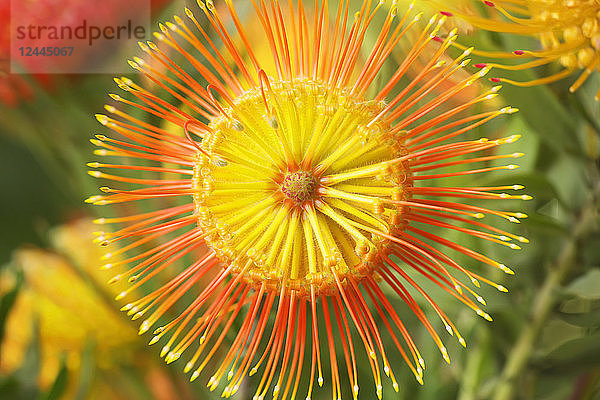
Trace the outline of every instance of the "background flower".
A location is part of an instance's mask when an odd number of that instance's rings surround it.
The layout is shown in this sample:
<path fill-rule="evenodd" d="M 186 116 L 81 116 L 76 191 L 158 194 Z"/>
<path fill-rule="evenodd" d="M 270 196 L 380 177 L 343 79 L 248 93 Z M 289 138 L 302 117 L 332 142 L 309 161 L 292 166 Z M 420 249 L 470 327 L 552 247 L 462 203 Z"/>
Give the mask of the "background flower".
<path fill-rule="evenodd" d="M 500 185 L 519 181 L 533 197 L 526 210 L 530 217 L 523 225 L 532 243 L 518 254 L 479 243 L 469 243 L 472 248 L 506 261 L 507 265 L 516 266 L 517 278 L 511 281 L 510 296 L 502 296 L 486 291 L 482 293 L 488 301 L 487 310 L 495 316 L 493 326 L 481 323 L 452 301 L 439 303 L 448 315 L 455 316 L 456 325 L 470 346 L 464 352 L 458 343 L 447 343 L 452 364 L 446 366 L 437 350 L 424 348 L 423 356 L 438 368 L 429 368 L 427 385 L 421 388 L 402 366 L 398 368 L 399 395 L 386 390 L 383 397 L 424 400 L 435 399 L 531 398 L 536 399 L 591 399 L 598 390 L 598 303 L 600 299 L 597 268 L 600 263 L 597 206 L 599 111 L 594 98 L 598 85 L 596 73 L 574 94 L 568 95 L 569 80 L 525 89 L 505 85 L 501 91 L 504 103 L 520 109 L 509 126 L 488 125 L 481 128 L 476 136 L 496 137 L 522 131 L 523 139 L 510 150 L 528 153 L 509 183 L 495 177 L 476 184 Z M 96 121 L 88 117 L 101 108 L 107 91 L 115 90 L 110 76 L 83 76 L 78 80 L 59 80 L 56 91 L 50 94 L 34 84 L 35 100 L 14 108 L 0 107 L 0 256 L 2 264 L 8 261 L 13 250 L 25 243 L 33 243 L 42 248 L 50 248 L 46 233 L 49 226 L 68 220 L 74 215 L 98 212 L 93 207 L 83 208 L 81 200 L 96 191 L 96 184 L 81 166 L 89 157 L 88 133 L 97 133 Z M 516 41 L 508 36 L 478 30 L 471 35 L 468 44 L 475 44 L 478 49 L 509 52 L 525 48 L 522 36 Z M 157 363 L 159 374 L 141 381 L 122 373 L 132 392 L 150 398 L 145 390 L 163 379 L 181 384 L 182 374 Z M 0 399 L 31 398 L 30 392 L 13 385 L 4 374 L 0 379 Z M 176 385 L 179 397 L 191 391 L 196 399 L 218 398 L 218 393 L 208 393 L 201 384 Z M 553 73 L 551 68 L 537 74 L 526 69 L 510 75 L 499 70 L 490 75 L 525 81 Z M 426 342 L 426 332 L 406 315 L 401 314 L 414 330 L 417 341 Z M 21 376 L 32 388 L 38 384 L 36 373 Z M 145 349 L 150 360 L 157 358 L 159 349 Z M 184 5 L 177 5 L 160 19 L 168 19 Z M 370 374 L 368 363 L 358 363 L 361 374 Z M 534 49 L 538 39 L 532 37 L 527 48 Z M 457 177 L 456 184 L 472 183 Z M 240 11 L 241 20 L 246 24 L 246 14 Z M 367 41 L 375 42 L 368 32 Z"/>
<path fill-rule="evenodd" d="M 54 398 L 127 399 L 140 398 L 177 399 L 187 396 L 178 394 L 175 384 L 167 373 L 159 369 L 145 350 L 134 329 L 115 308 L 111 299 L 118 287 L 108 286 L 100 268 L 103 262 L 98 247 L 90 244 L 94 225 L 90 219 L 80 219 L 51 230 L 50 240 L 54 250 L 26 247 L 15 251 L 10 265 L 4 268 L 0 280 L 0 294 L 6 307 L 11 304 L 4 321 L 4 332 L 0 349 L 1 354 L 0 373 L 5 378 L 0 393 L 5 397 L 19 398 L 44 393 Z M 140 392 L 130 386 L 135 383 L 149 386 Z M 137 372 L 124 379 L 123 374 L 126 369 L 133 369 Z"/>
<path fill-rule="evenodd" d="M 577 74 L 577 78 L 568 89 L 574 93 L 593 73 L 598 71 L 600 60 L 600 41 L 599 20 L 600 4 L 594 0 L 565 1 L 561 0 L 509 0 L 487 1 L 471 0 L 469 6 L 460 8 L 460 4 L 425 0 L 432 7 L 450 11 L 458 18 L 479 28 L 494 32 L 524 36 L 529 36 L 538 40 L 537 44 L 521 39 L 514 43 L 517 47 L 507 52 L 478 52 L 481 56 L 492 59 L 500 59 L 497 63 L 491 64 L 501 69 L 520 71 L 555 63 L 563 67 L 559 71 L 544 72 L 541 78 L 531 80 L 503 78 L 496 78 L 497 82 L 504 81 L 519 86 L 527 87 L 535 85 L 550 83 Z M 600 89 L 595 97 L 599 99 Z M 506 64 L 502 59 L 509 59 Z"/>

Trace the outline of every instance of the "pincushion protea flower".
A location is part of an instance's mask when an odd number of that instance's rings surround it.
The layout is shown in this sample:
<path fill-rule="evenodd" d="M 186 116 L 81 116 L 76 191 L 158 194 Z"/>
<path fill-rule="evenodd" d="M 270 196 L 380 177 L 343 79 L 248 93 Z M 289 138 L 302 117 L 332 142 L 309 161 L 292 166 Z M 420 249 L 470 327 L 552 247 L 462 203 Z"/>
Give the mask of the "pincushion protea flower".
<path fill-rule="evenodd" d="M 481 1 L 492 10 L 489 17 L 467 12 L 463 9 L 457 9 L 452 2 L 442 2 L 434 0 L 441 9 L 448 10 L 477 27 L 491 31 L 534 36 L 539 40 L 543 50 L 516 49 L 512 52 L 479 52 L 482 56 L 500 58 L 535 58 L 521 64 L 513 65 L 492 64 L 497 67 L 515 70 L 521 70 L 544 65 L 558 61 L 563 68 L 559 72 L 532 81 L 520 82 L 502 78 L 497 78 L 493 80 L 507 82 L 520 86 L 529 86 L 557 81 L 573 74 L 577 71 L 584 70 L 570 87 L 570 92 L 575 92 L 600 65 L 600 3 L 596 0 L 507 0 Z M 600 89 L 596 95 L 596 99 L 600 99 Z M 501 18 L 494 18 L 494 12 Z"/>
<path fill-rule="evenodd" d="M 125 188 L 102 187 L 106 195 L 92 196 L 87 202 L 103 205 L 177 196 L 189 201 L 145 213 L 97 220 L 99 224 L 124 224 L 112 234 L 100 232 L 97 241 L 106 246 L 124 241 L 123 247 L 111 250 L 107 257 L 131 251 L 129 272 L 115 276 L 112 281 L 127 279 L 134 284 L 117 297 L 121 300 L 188 255 L 196 258 L 167 283 L 122 307 L 135 319 L 143 317 L 140 335 L 155 326 L 150 344 L 166 339 L 161 355 L 170 363 L 189 353 L 185 369 L 195 381 L 218 351 L 220 363 L 207 382 L 213 390 L 223 381 L 225 398 L 237 392 L 244 377 L 262 371 L 254 399 L 264 399 L 271 387 L 273 398 L 296 398 L 301 375 L 310 375 L 307 398 L 311 398 L 315 379 L 322 386 L 324 363 L 329 364 L 333 399 L 340 399 L 342 375 L 346 373 L 355 399 L 359 391 L 356 357 L 360 347 L 367 353 L 378 397 L 382 396 L 382 370 L 399 390 L 388 357 L 399 353 L 420 383 L 425 362 L 382 285 L 399 297 L 424 325 L 448 362 L 447 349 L 411 293 L 414 289 L 431 305 L 449 333 L 466 345 L 453 323 L 414 278 L 415 273 L 432 282 L 488 320 L 492 319 L 477 303 L 486 304 L 476 291 L 481 281 L 505 292 L 504 287 L 469 271 L 437 247 L 443 246 L 510 274 L 511 270 L 501 263 L 428 231 L 428 226 L 455 230 L 514 248 L 528 240 L 477 221 L 486 214 L 516 222 L 525 214 L 500 211 L 448 200 L 529 198 L 502 192 L 523 189 L 518 185 L 495 187 L 441 187 L 435 184 L 442 178 L 514 169 L 515 165 L 491 166 L 479 163 L 522 156 L 518 153 L 497 156 L 492 149 L 518 139 L 456 139 L 487 121 L 517 111 L 511 107 L 477 113 L 465 111 L 497 95 L 497 86 L 458 106 L 446 107 L 447 102 L 489 72 L 487 67 L 436 94 L 439 86 L 468 64 L 470 49 L 449 63 L 440 60 L 446 49 L 457 39 L 453 31 L 441 42 L 436 34 L 446 18 L 434 16 L 414 41 L 412 49 L 384 86 L 373 95 L 366 95 L 395 46 L 420 18 L 409 10 L 399 15 L 395 5 L 387 12 L 382 26 L 370 26 L 382 4 L 366 0 L 351 20 L 349 1 L 343 1 L 330 22 L 328 2 L 316 2 L 312 10 L 299 3 L 252 2 L 272 54 L 272 60 L 258 59 L 231 0 L 220 13 L 210 1 L 197 4 L 223 46 L 213 42 L 196 15 L 186 8 L 187 23 L 177 16 L 155 35 L 160 43 L 140 43 L 147 59 L 135 58 L 129 63 L 156 86 L 151 91 L 124 77 L 115 80 L 128 96 L 110 95 L 114 100 L 134 110 L 130 115 L 112 105 L 105 107 L 111 115 L 97 115 L 98 120 L 116 133 L 116 138 L 100 135 L 91 141 L 100 148 L 95 154 L 130 158 L 125 164 L 93 162 L 91 175 L 127 184 Z M 431 59 L 412 80 L 404 81 L 411 62 L 430 46 L 436 46 Z M 196 295 L 176 319 L 155 328 L 156 323 L 188 293 Z M 181 136 L 138 118 L 140 111 L 180 127 Z M 367 30 L 377 29 L 377 40 L 362 59 Z M 172 233 L 179 234 L 149 249 L 143 246 Z M 235 336 L 230 346 L 222 346 L 227 335 Z M 344 358 L 347 372 L 341 372 L 339 358 Z M 171 58 L 178 53 L 186 65 Z M 383 347 L 391 339 L 394 349 Z M 230 21 L 235 32 L 225 29 Z M 182 106 L 170 104 L 176 98 Z"/>

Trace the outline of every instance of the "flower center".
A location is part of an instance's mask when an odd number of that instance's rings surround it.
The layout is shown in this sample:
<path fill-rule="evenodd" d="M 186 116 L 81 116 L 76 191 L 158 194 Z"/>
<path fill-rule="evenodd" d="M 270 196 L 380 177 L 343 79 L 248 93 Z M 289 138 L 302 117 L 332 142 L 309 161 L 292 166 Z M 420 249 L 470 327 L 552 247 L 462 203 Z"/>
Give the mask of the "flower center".
<path fill-rule="evenodd" d="M 313 175 L 309 172 L 300 170 L 298 171 L 286 174 L 286 175 L 281 185 L 281 189 L 283 193 L 287 198 L 296 202 L 297 203 L 301 203 L 315 198 L 315 190 L 317 186 L 317 183 Z"/>
<path fill-rule="evenodd" d="M 256 287 L 265 284 L 275 290 L 283 287 L 306 296 L 313 287 L 318 294 L 329 293 L 347 276 L 360 280 L 374 275 L 383 255 L 389 251 L 390 243 L 385 237 L 404 229 L 404 201 L 410 197 L 411 176 L 408 164 L 402 157 L 406 152 L 401 134 L 391 134 L 389 126 L 376 121 L 385 104 L 365 100 L 345 90 L 329 87 L 324 83 L 305 80 L 290 82 L 273 82 L 264 93 L 259 89 L 253 89 L 238 97 L 222 116 L 211 122 L 201 144 L 203 152 L 198 152 L 194 172 L 194 199 L 199 224 L 206 235 L 206 242 L 226 266 Z"/>

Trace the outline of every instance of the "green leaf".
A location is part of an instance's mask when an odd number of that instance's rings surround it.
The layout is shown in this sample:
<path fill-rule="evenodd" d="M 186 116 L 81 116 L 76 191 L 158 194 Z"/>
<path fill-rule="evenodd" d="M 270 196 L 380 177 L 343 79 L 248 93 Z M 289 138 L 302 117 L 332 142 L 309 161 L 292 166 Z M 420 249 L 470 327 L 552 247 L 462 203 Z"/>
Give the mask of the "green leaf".
<path fill-rule="evenodd" d="M 23 274 L 21 270 L 16 273 L 16 283 L 14 287 L 0 298 L 0 342 L 2 342 L 4 336 L 5 328 L 5 323 L 9 313 L 16 300 L 19 291 L 23 282 Z"/>
<path fill-rule="evenodd" d="M 595 232 L 591 232 L 584 242 L 580 244 L 578 256 L 579 254 L 581 261 L 582 265 L 598 265 L 600 262 L 600 246 L 597 244 L 600 243 L 600 228 Z"/>
<path fill-rule="evenodd" d="M 531 385 L 524 384 L 522 388 L 533 393 L 531 398 L 537 400 L 563 400 L 571 398 L 571 395 L 573 391 L 573 377 L 568 375 L 542 374 L 539 378 L 535 385 L 529 384 Z M 529 397 L 519 397 L 523 399 L 531 397 Z M 535 388 L 535 397 L 533 394 Z"/>
<path fill-rule="evenodd" d="M 40 399 L 40 392 L 37 384 L 37 380 L 39 369 L 39 361 L 40 357 L 39 348 L 39 333 L 37 329 L 36 321 L 33 321 L 34 327 L 34 336 L 26 352 L 22 363 L 18 369 L 9 375 L 4 376 L 0 376 L 0 399 L 23 400 Z"/>
<path fill-rule="evenodd" d="M 86 343 L 82 352 L 81 359 L 81 364 L 78 378 L 76 400 L 83 400 L 87 398 L 95 373 L 95 359 L 94 354 L 96 347 L 96 343 L 90 339 Z"/>
<path fill-rule="evenodd" d="M 558 192 L 558 198 L 565 207 L 571 210 L 580 209 L 587 198 L 589 187 L 588 182 L 586 177 L 588 169 L 588 165 L 579 158 L 564 155 L 556 158 L 553 163 L 547 174 L 548 178 Z"/>
<path fill-rule="evenodd" d="M 564 343 L 543 357 L 537 359 L 533 362 L 541 369 L 553 373 L 576 373 L 582 370 L 587 370 L 593 367 L 600 365 L 600 335 L 597 334 L 571 340 Z"/>
<path fill-rule="evenodd" d="M 40 397 L 43 400 L 58 400 L 62 395 L 65 391 L 68 381 L 68 371 L 66 365 L 65 359 L 63 356 L 61 362 L 61 367 L 58 373 L 52 386 L 48 392 Z"/>
<path fill-rule="evenodd" d="M 39 321 L 37 320 L 32 321 L 33 329 L 33 335 L 25 354 L 23 361 L 18 370 L 15 371 L 15 377 L 21 384 L 25 390 L 37 394 L 30 398 L 39 398 L 39 390 L 36 377 L 38 377 L 40 371 L 41 359 L 40 342 Z"/>
<path fill-rule="evenodd" d="M 4 377 L 0 376 L 0 399 L 24 399 L 20 385 L 13 375 Z"/>
<path fill-rule="evenodd" d="M 600 299 L 600 268 L 593 268 L 584 275 L 579 277 L 570 283 L 564 290 L 567 293 L 573 294 L 579 297 L 589 299 Z"/>
<path fill-rule="evenodd" d="M 574 313 L 560 312 L 557 315 L 564 321 L 572 325 L 585 328 L 591 328 L 600 326 L 600 307 L 591 310 L 587 312 L 578 313 Z"/>

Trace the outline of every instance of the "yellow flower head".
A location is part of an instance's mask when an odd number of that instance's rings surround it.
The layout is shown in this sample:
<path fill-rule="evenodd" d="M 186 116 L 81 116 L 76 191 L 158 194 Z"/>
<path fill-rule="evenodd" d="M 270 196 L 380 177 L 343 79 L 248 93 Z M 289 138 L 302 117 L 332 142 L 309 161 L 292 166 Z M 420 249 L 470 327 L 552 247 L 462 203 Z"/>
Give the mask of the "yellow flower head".
<path fill-rule="evenodd" d="M 302 375 L 310 376 L 307 397 L 311 398 L 315 379 L 321 387 L 324 381 L 322 342 L 327 346 L 333 399 L 341 397 L 340 361 L 343 357 L 354 399 L 359 391 L 355 352 L 364 347 L 378 397 L 382 396 L 384 373 L 399 390 L 388 357 L 400 355 L 422 383 L 424 360 L 390 300 L 393 292 L 424 324 L 446 361 L 449 357 L 441 339 L 411 294 L 413 288 L 432 306 L 447 331 L 465 345 L 456 327 L 407 270 L 435 283 L 487 320 L 492 318 L 478 305 L 486 303 L 476 291 L 482 281 L 504 292 L 505 288 L 471 272 L 435 246 L 443 246 L 508 273 L 513 272 L 503 264 L 427 230 L 431 226 L 458 231 L 516 249 L 528 240 L 477 221 L 486 215 L 516 222 L 526 214 L 498 211 L 450 199 L 528 199 L 505 191 L 522 190 L 520 185 L 485 187 L 438 186 L 446 178 L 517 168 L 512 164 L 489 166 L 489 161 L 521 157 L 522 153 L 496 154 L 497 146 L 517 141 L 518 135 L 498 140 L 459 138 L 471 130 L 499 116 L 517 111 L 511 107 L 477 112 L 472 108 L 497 96 L 497 86 L 455 105 L 454 101 L 489 71 L 488 67 L 453 82 L 455 75 L 464 71 L 471 48 L 455 59 L 441 58 L 457 37 L 453 30 L 444 41 L 437 34 L 447 17 L 434 15 L 417 34 L 406 57 L 399 65 L 389 61 L 392 51 L 416 26 L 422 14 L 382 8 L 384 2 L 363 1 L 356 11 L 344 0 L 330 17 L 328 1 L 317 1 L 309 8 L 303 2 L 253 1 L 254 15 L 262 24 L 261 34 L 249 38 L 231 0 L 218 11 L 211 1 L 199 1 L 199 13 L 186 8 L 186 20 L 176 17 L 155 34 L 159 42 L 139 43 L 147 59 L 135 58 L 129 64 L 155 85 L 151 91 L 128 78 L 115 79 L 125 95 L 111 94 L 115 103 L 105 106 L 110 115 L 97 115 L 98 121 L 113 131 L 113 135 L 99 135 L 91 141 L 100 148 L 94 153 L 127 161 L 92 162 L 90 175 L 118 182 L 119 187 L 101 187 L 106 194 L 89 197 L 88 202 L 102 206 L 154 199 L 159 208 L 144 213 L 101 219 L 97 223 L 118 225 L 113 233 L 99 232 L 98 242 L 109 247 L 110 257 L 128 252 L 119 265 L 129 264 L 129 271 L 115 276 L 112 281 L 128 280 L 132 285 L 116 297 L 130 297 L 134 289 L 148 292 L 122 307 L 135 319 L 144 317 L 139 334 L 154 328 L 150 345 L 166 339 L 161 354 L 169 364 L 186 354 L 185 370 L 195 381 L 206 367 L 214 370 L 206 384 L 213 390 L 222 385 L 224 398 L 237 392 L 244 377 L 262 371 L 254 399 L 296 397 Z M 184 258 L 192 259 L 167 284 L 150 288 L 155 275 L 178 268 Z M 428 52 L 432 56 L 411 79 L 407 74 L 415 59 Z M 174 319 L 166 322 L 159 321 L 193 293 L 192 300 Z M 257 42 L 270 46 L 270 59 L 258 58 L 253 50 Z M 394 70 L 381 86 L 376 83 L 384 65 Z M 163 120 L 177 126 L 182 134 L 161 128 Z M 364 38 L 375 31 L 375 41 L 367 46 Z M 219 363 L 215 369 L 207 363 L 218 354 Z M 150 114 L 152 123 L 138 117 L 141 111 Z M 183 200 L 165 207 L 167 197 Z M 235 337 L 229 346 L 222 345 L 228 334 Z M 373 23 L 378 13 L 384 14 L 380 25 Z M 396 346 L 386 349 L 384 343 L 391 339 Z M 344 350 L 336 350 L 334 336 Z"/>
<path fill-rule="evenodd" d="M 540 42 L 542 50 L 516 49 L 511 53 L 493 53 L 479 52 L 479 54 L 495 58 L 524 58 L 529 60 L 518 65 L 488 64 L 501 68 L 520 70 L 539 66 L 558 61 L 563 68 L 559 73 L 528 82 L 520 82 L 501 78 L 496 80 L 523 86 L 549 83 L 571 75 L 577 71 L 584 70 L 570 87 L 571 92 L 576 91 L 594 71 L 598 71 L 600 60 L 600 3 L 596 0 L 506 0 L 488 1 L 470 0 L 474 3 L 482 3 L 488 6 L 487 16 L 480 15 L 457 8 L 453 3 L 433 0 L 441 10 L 449 10 L 457 16 L 480 28 L 496 32 L 535 36 Z M 596 96 L 597 100 L 600 95 L 600 90 Z"/>

